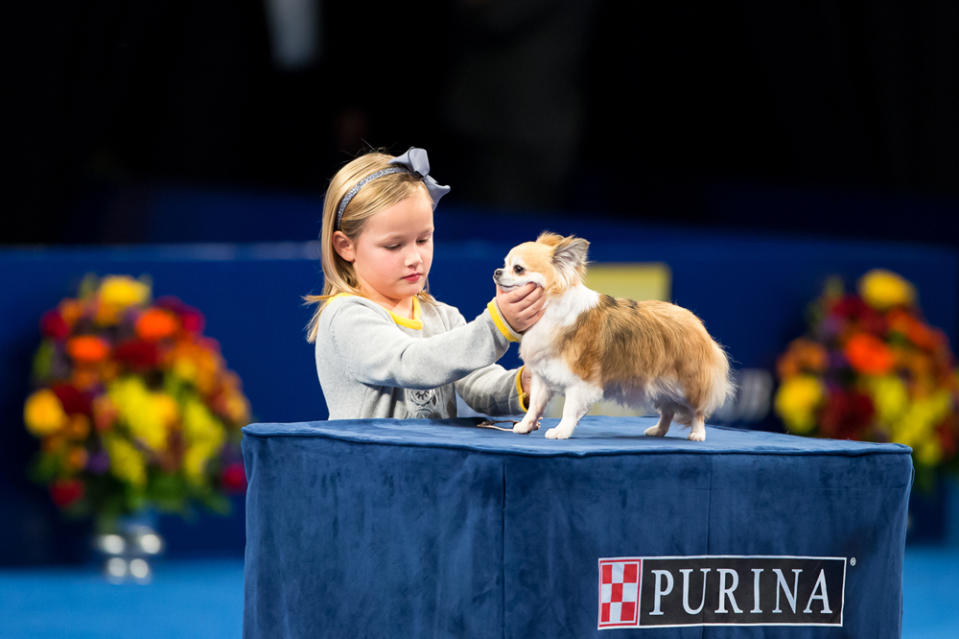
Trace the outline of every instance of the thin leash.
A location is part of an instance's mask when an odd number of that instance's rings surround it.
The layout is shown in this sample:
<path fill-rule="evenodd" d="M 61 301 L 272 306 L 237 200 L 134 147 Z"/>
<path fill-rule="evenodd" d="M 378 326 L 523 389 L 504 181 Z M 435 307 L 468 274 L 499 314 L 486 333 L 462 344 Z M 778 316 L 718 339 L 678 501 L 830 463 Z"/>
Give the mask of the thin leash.
<path fill-rule="evenodd" d="M 519 420 L 485 420 L 476 424 L 476 427 L 492 429 L 508 432 L 513 432 L 513 428 L 506 428 L 494 425 L 497 424 L 501 424 L 506 423 L 514 425 L 520 423 Z M 540 427 L 540 423 L 538 420 L 533 430 L 538 430 Z"/>
<path fill-rule="evenodd" d="M 515 425 L 515 424 L 519 423 L 518 420 L 502 420 L 494 421 L 490 420 L 486 420 L 476 424 L 476 426 L 480 428 L 484 428 L 493 429 L 506 432 L 512 432 L 512 428 L 506 428 L 494 425 L 499 424 L 507 423 Z"/>

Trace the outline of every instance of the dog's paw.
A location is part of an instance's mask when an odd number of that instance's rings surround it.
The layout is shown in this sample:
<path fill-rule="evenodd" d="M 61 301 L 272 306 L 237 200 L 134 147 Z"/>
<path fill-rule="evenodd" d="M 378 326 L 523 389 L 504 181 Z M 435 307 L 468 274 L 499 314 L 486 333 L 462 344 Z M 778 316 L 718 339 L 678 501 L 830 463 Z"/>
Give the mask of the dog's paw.
<path fill-rule="evenodd" d="M 550 429 L 545 432 L 545 437 L 549 439 L 566 439 L 570 437 L 571 433 L 562 430 L 556 427 Z"/>
<path fill-rule="evenodd" d="M 514 433 L 523 434 L 528 434 L 529 432 L 538 428 L 538 424 L 531 424 L 525 420 L 523 420 L 515 424 L 512 429 Z"/>
<path fill-rule="evenodd" d="M 705 440 L 705 432 L 692 431 L 688 437 L 689 441 L 696 441 L 701 442 Z"/>
<path fill-rule="evenodd" d="M 666 435 L 666 431 L 661 431 L 658 426 L 653 426 L 645 430 L 644 433 L 646 436 L 655 437 L 662 437 Z"/>

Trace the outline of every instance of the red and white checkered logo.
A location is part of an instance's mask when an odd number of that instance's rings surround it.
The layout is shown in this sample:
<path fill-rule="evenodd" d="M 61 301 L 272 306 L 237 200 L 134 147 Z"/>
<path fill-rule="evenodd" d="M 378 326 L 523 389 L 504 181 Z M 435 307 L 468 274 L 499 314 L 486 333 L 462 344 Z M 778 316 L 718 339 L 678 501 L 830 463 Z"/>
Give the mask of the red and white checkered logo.
<path fill-rule="evenodd" d="M 599 563 L 599 629 L 630 627 L 637 627 L 639 623 L 639 598 L 641 567 L 642 559 L 623 558 L 607 559 L 600 558 Z"/>

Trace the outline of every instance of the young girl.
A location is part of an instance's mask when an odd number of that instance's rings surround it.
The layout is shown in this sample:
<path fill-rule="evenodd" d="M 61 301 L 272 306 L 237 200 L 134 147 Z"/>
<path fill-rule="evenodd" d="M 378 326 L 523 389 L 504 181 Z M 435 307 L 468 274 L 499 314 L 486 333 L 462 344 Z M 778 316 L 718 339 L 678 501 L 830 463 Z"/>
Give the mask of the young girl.
<path fill-rule="evenodd" d="M 322 296 L 306 296 L 307 301 L 319 304 L 308 328 L 308 340 L 315 343 L 317 372 L 331 419 L 372 418 L 447 418 L 456 416 L 456 392 L 477 412 L 493 415 L 524 413 L 528 381 L 522 369 L 508 371 L 494 364 L 521 334 L 542 316 L 544 302 L 543 289 L 532 285 L 505 293 L 499 290 L 484 312 L 468 324 L 455 308 L 437 301 L 427 293 L 427 280 L 433 257 L 433 211 L 440 198 L 450 190 L 430 177 L 426 151 L 413 147 L 399 158 L 375 152 L 360 156 L 339 170 L 329 185 L 324 204 L 322 228 L 322 265 L 325 282 Z"/>

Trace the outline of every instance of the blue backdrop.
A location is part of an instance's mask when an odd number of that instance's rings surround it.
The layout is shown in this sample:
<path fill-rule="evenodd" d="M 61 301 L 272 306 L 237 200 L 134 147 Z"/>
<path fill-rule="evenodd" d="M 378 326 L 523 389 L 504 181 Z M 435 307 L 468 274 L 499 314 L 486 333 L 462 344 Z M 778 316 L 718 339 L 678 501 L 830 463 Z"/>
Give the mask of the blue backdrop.
<path fill-rule="evenodd" d="M 85 549 L 61 542 L 65 530 L 43 490 L 25 480 L 25 467 L 37 445 L 22 426 L 22 404 L 29 390 L 30 360 L 39 340 L 38 321 L 43 312 L 74 292 L 85 273 L 150 275 L 156 296 L 174 295 L 206 314 L 206 334 L 219 340 L 228 365 L 241 376 L 256 421 L 283 422 L 319 420 L 327 415 L 314 370 L 312 348 L 304 341 L 304 328 L 312 311 L 301 303 L 301 295 L 321 290 L 317 243 L 209 244 L 15 249 L 0 252 L 0 358 L 0 415 L 5 432 L 0 454 L 0 515 L 6 523 L 0 530 L 0 564 L 65 560 L 85 555 Z M 429 287 L 439 299 L 459 307 L 468 320 L 480 312 L 493 294 L 491 275 L 512 245 L 533 238 L 543 229 L 580 235 L 590 240 L 593 262 L 663 262 L 672 270 L 672 300 L 695 311 L 732 356 L 734 367 L 770 369 L 788 341 L 803 331 L 805 306 L 818 295 L 826 277 L 840 274 L 851 284 L 869 268 L 885 266 L 915 282 L 926 317 L 955 341 L 959 324 L 959 255 L 953 250 L 912 245 L 723 233 L 607 222 L 589 216 L 544 218 L 518 217 L 481 211 L 442 209 L 437 214 L 437 247 Z M 237 512 L 231 519 L 202 519 L 200 523 L 163 522 L 174 552 L 242 552 L 242 503 Z M 296 199 L 287 208 L 279 201 L 275 219 L 297 219 L 306 234 L 315 232 L 318 207 Z M 264 200 L 258 210 L 262 219 L 271 219 L 270 203 Z M 515 347 L 503 359 L 504 366 L 518 363 Z M 757 427 L 777 428 L 771 418 Z"/>

